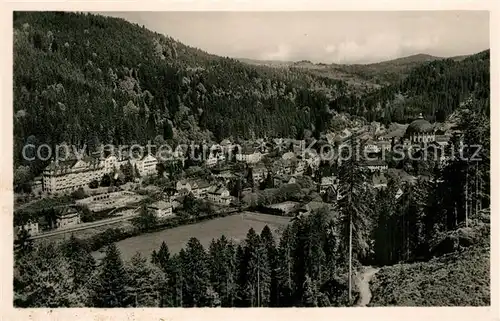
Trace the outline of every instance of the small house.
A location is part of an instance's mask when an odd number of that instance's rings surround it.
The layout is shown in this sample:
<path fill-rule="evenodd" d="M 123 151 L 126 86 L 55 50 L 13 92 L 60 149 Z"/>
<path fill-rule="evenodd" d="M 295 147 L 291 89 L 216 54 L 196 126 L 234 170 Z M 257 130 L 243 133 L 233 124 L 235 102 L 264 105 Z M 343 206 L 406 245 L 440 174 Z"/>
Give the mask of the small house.
<path fill-rule="evenodd" d="M 78 225 L 79 224 L 81 223 L 81 219 L 80 214 L 75 208 L 68 206 L 67 208 L 66 206 L 58 216 L 56 220 L 56 228 L 60 229 Z"/>
<path fill-rule="evenodd" d="M 321 178 L 320 187 L 320 194 L 326 193 L 326 191 L 330 188 L 332 188 L 337 189 L 338 185 L 338 180 L 336 176 L 326 176 L 328 177 L 323 177 Z"/>
<path fill-rule="evenodd" d="M 157 202 L 150 204 L 148 207 L 149 210 L 153 211 L 153 212 L 157 218 L 165 218 L 174 216 L 173 211 L 173 204 L 170 202 L 161 201 L 157 201 Z"/>
<path fill-rule="evenodd" d="M 372 160 L 366 160 L 360 164 L 362 168 L 363 168 L 370 171 L 371 172 L 381 171 L 385 171 L 388 169 L 388 165 L 387 164 L 384 160 L 379 159 L 376 159 Z"/>
<path fill-rule="evenodd" d="M 39 223 L 30 219 L 30 220 L 23 225 L 21 226 L 17 226 L 17 231 L 21 230 L 22 229 L 26 230 L 30 236 L 32 236 L 37 234 L 40 232 L 39 227 Z"/>
<path fill-rule="evenodd" d="M 208 190 L 207 195 L 208 200 L 212 202 L 213 203 L 223 205 L 230 205 L 231 201 L 231 198 L 229 190 L 226 187 L 220 186 L 221 187 L 213 186 Z"/>

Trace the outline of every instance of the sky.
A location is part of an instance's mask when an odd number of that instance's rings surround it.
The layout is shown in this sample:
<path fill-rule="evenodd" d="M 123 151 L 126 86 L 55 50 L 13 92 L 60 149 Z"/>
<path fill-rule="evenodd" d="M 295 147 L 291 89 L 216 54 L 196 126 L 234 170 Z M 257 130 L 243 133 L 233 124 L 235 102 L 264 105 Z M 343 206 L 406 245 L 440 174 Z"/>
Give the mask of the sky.
<path fill-rule="evenodd" d="M 342 12 L 336 11 L 308 12 L 183 12 L 109 12 L 101 14 L 119 17 L 146 27 L 151 30 L 167 35 L 187 45 L 199 48 L 210 53 L 228 57 L 268 60 L 290 61 L 309 60 L 315 63 L 372 63 L 423 53 L 441 57 L 448 57 L 476 53 L 489 48 L 489 13 L 485 11 L 402 11 Z"/>

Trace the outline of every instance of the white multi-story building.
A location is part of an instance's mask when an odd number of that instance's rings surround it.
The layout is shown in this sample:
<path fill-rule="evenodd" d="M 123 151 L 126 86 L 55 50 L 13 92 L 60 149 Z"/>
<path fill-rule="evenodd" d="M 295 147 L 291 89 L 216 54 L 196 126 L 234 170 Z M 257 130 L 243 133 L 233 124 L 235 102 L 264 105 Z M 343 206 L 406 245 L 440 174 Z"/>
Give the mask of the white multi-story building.
<path fill-rule="evenodd" d="M 238 150 L 236 156 L 236 160 L 238 161 L 245 162 L 250 164 L 254 163 L 258 163 L 262 159 L 262 155 L 258 150 L 257 152 L 254 148 L 248 147 L 243 147 L 242 150 Z"/>
<path fill-rule="evenodd" d="M 154 156 L 148 155 L 140 160 L 128 159 L 119 160 L 115 155 L 110 155 L 105 158 L 101 159 L 89 157 L 77 160 L 59 161 L 52 161 L 50 165 L 45 168 L 42 175 L 42 181 L 43 191 L 50 194 L 57 193 L 66 194 L 71 192 L 80 188 L 86 188 L 93 180 L 101 181 L 103 175 L 111 173 L 122 165 L 126 164 L 130 161 L 133 166 L 137 165 L 140 176 L 148 176 L 157 174 L 157 167 L 158 161 Z"/>
<path fill-rule="evenodd" d="M 386 162 L 380 159 L 376 159 L 374 160 L 367 160 L 361 163 L 361 167 L 371 172 L 380 171 L 386 171 L 388 168 L 388 166 Z"/>
<path fill-rule="evenodd" d="M 376 144 L 372 142 L 368 142 L 364 147 L 364 152 L 367 153 L 379 153 L 381 151 L 380 147 Z"/>
<path fill-rule="evenodd" d="M 306 162 L 302 160 L 298 160 L 296 165 L 294 175 L 298 176 L 302 176 L 303 175 L 306 168 L 307 163 Z"/>
<path fill-rule="evenodd" d="M 268 171 L 266 167 L 264 166 L 257 166 L 252 168 L 252 178 L 254 182 L 259 182 L 259 183 L 265 180 L 268 174 Z"/>
<path fill-rule="evenodd" d="M 218 156 L 217 156 L 212 153 L 210 153 L 208 158 L 206 159 L 205 163 L 207 167 L 212 167 L 216 165 L 218 161 Z"/>
<path fill-rule="evenodd" d="M 194 197 L 199 198 L 205 198 L 209 189 L 213 186 L 207 181 L 203 179 L 198 179 L 196 180 L 181 180 L 176 183 L 176 190 L 179 195 L 186 195 L 192 193 Z"/>
<path fill-rule="evenodd" d="M 140 160 L 138 160 L 136 164 L 140 175 L 143 176 L 147 176 L 156 175 L 157 173 L 157 168 L 158 160 L 153 156 L 149 154 Z"/>
<path fill-rule="evenodd" d="M 42 182 L 44 191 L 50 194 L 57 193 L 69 193 L 81 187 L 83 188 L 88 186 L 90 182 L 95 180 L 100 181 L 105 172 L 105 167 L 103 163 L 97 159 L 93 158 L 86 158 L 86 159 L 63 161 L 52 161 L 50 165 L 45 168 L 43 172 Z"/>
<path fill-rule="evenodd" d="M 391 147 L 391 142 L 384 140 L 380 140 L 376 142 L 376 144 L 380 150 L 380 151 L 384 151 L 386 152 L 390 151 L 392 146 Z"/>
<path fill-rule="evenodd" d="M 338 178 L 335 176 L 326 176 L 328 177 L 323 177 L 321 178 L 320 189 L 320 194 L 326 193 L 329 188 L 333 188 L 335 191 L 338 187 Z"/>
<path fill-rule="evenodd" d="M 115 169 L 119 168 L 119 163 L 117 157 L 114 155 L 110 155 L 108 156 L 102 160 L 102 162 L 104 166 L 104 170 L 106 173 L 110 173 L 114 171 Z"/>

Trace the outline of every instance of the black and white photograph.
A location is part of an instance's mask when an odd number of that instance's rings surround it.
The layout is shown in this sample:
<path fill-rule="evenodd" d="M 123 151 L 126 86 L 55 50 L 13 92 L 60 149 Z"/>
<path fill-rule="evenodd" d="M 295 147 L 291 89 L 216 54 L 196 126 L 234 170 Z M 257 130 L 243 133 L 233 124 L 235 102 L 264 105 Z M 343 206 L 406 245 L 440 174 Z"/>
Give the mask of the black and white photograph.
<path fill-rule="evenodd" d="M 238 308 L 491 307 L 490 194 L 490 11 L 473 11 L 23 11 L 12 11 L 12 155 L 13 224 L 4 228 L 12 231 L 13 282 L 13 308 Z"/>

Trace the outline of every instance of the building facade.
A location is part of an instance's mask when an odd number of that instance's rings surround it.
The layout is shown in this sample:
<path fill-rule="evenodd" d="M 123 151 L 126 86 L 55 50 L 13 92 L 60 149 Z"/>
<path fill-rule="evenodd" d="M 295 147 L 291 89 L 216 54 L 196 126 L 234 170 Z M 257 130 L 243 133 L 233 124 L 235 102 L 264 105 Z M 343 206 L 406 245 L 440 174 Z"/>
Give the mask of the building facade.
<path fill-rule="evenodd" d="M 28 222 L 21 226 L 18 226 L 16 232 L 16 234 L 19 230 L 23 229 L 27 231 L 30 236 L 33 236 L 39 234 L 40 230 L 39 231 L 39 226 L 38 222 L 30 220 Z"/>
<path fill-rule="evenodd" d="M 149 208 L 154 213 L 157 218 L 165 218 L 172 217 L 174 216 L 173 211 L 173 207 L 172 203 L 163 201 L 158 201 L 148 206 L 148 210 Z"/>
<path fill-rule="evenodd" d="M 143 158 L 136 163 L 140 175 L 143 176 L 150 176 L 157 175 L 158 171 L 157 170 L 158 161 L 157 158 L 149 154 Z"/>
<path fill-rule="evenodd" d="M 217 187 L 213 186 L 208 190 L 207 195 L 207 199 L 211 202 L 215 204 L 222 205 L 230 205 L 231 202 L 231 198 L 230 193 L 228 189 L 224 187 Z"/>
<path fill-rule="evenodd" d="M 100 181 L 105 172 L 104 164 L 97 159 L 93 158 L 85 158 L 87 159 L 65 161 L 59 162 L 60 161 L 53 162 L 44 169 L 42 178 L 43 190 L 44 191 L 50 194 L 59 193 L 63 194 L 70 193 L 80 188 L 85 188 L 94 180 Z"/>
<path fill-rule="evenodd" d="M 320 194 L 322 194 L 326 193 L 329 188 L 333 188 L 336 190 L 338 187 L 338 181 L 337 177 L 333 176 L 328 176 L 326 177 L 322 177 L 321 179 L 319 191 L 320 191 Z"/>
<path fill-rule="evenodd" d="M 77 225 L 81 223 L 81 220 L 80 215 L 77 210 L 71 207 L 66 207 L 57 218 L 56 221 L 56 228 L 60 229 L 69 227 Z"/>
<path fill-rule="evenodd" d="M 412 144 L 430 143 L 435 141 L 436 139 L 434 128 L 428 121 L 423 118 L 421 113 L 418 118 L 411 123 L 407 128 L 405 134 L 405 138 L 409 139 Z"/>

